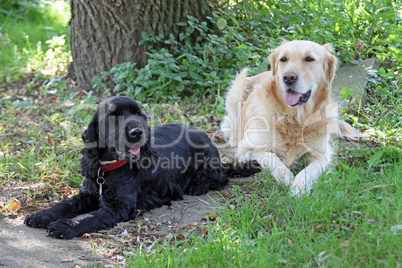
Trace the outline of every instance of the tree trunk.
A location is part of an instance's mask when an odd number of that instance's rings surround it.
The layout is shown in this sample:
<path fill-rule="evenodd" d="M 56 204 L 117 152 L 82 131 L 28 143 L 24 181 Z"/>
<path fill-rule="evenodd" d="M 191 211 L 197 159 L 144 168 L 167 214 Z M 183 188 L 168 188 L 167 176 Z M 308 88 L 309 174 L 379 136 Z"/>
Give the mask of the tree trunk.
<path fill-rule="evenodd" d="M 137 63 L 137 67 L 145 67 L 147 59 L 145 53 L 146 47 L 137 44 L 141 39 L 141 32 L 169 35 L 173 34 L 178 41 L 178 36 L 183 27 L 175 23 L 187 21 L 187 14 L 203 21 L 212 11 L 207 0 L 91 0 L 70 0 L 71 11 L 70 32 L 70 45 L 73 61 L 70 69 L 83 87 L 88 89 L 92 88 L 92 77 L 104 71 L 108 71 L 117 64 L 130 61 Z"/>

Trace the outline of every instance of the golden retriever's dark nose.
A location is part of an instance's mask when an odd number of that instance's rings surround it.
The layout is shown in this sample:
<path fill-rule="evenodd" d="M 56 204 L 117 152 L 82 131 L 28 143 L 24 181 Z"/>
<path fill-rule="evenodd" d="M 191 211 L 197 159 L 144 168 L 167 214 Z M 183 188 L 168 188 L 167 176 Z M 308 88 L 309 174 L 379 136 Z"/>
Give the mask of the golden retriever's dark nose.
<path fill-rule="evenodd" d="M 135 139 L 139 139 L 141 138 L 143 134 L 143 130 L 140 128 L 133 128 L 135 129 L 131 129 L 128 133 L 131 138 Z"/>
<path fill-rule="evenodd" d="M 298 78 L 297 74 L 293 72 L 285 72 L 285 74 L 283 76 L 283 82 L 289 85 L 294 83 L 297 82 Z"/>

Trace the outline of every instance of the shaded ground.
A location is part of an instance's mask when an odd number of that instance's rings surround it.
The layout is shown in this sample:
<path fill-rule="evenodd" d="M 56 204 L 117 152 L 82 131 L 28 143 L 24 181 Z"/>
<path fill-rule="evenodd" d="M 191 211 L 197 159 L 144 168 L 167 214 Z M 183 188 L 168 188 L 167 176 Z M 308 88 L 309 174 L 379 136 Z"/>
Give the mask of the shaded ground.
<path fill-rule="evenodd" d="M 24 209 L 13 218 L 0 218 L 0 267 L 78 267 L 99 265 L 104 267 L 124 266 L 125 262 L 124 255 L 129 253 L 131 247 L 147 247 L 158 241 L 158 243 L 172 243 L 187 238 L 190 234 L 203 234 L 208 221 L 213 222 L 219 210 L 227 205 L 227 201 L 233 197 L 233 189 L 236 185 L 230 185 L 220 192 L 212 191 L 207 195 L 199 196 L 184 196 L 183 200 L 173 202 L 172 206 L 167 206 L 145 213 L 143 217 L 119 224 L 114 228 L 94 234 L 88 234 L 83 237 L 70 240 L 59 240 L 46 236 L 46 230 L 26 227 L 23 223 L 25 213 Z M 236 178 L 231 183 L 240 184 L 254 180 L 252 178 Z M 0 191 L 2 197 L 8 195 Z"/>
<path fill-rule="evenodd" d="M 0 267 L 74 267 L 74 265 L 86 266 L 90 266 L 98 263 L 104 265 L 110 261 L 100 258 L 97 263 L 94 258 L 94 252 L 88 239 L 60 240 L 56 240 L 46 236 L 44 230 L 31 228 L 24 225 L 22 217 L 15 219 L 0 219 Z"/>

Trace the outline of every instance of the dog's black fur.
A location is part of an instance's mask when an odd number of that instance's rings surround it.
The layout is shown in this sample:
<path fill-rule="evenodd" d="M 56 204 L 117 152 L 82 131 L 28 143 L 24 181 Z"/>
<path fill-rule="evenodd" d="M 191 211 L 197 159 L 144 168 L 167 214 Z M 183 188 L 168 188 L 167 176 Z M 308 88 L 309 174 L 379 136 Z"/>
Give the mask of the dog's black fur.
<path fill-rule="evenodd" d="M 112 97 L 102 102 L 99 106 L 87 129 L 82 136 L 84 143 L 83 156 L 81 162 L 81 172 L 84 177 L 83 184 L 78 194 L 69 199 L 63 201 L 51 208 L 33 213 L 26 217 L 25 224 L 32 227 L 46 228 L 51 236 L 58 238 L 69 239 L 87 233 L 114 226 L 118 222 L 126 221 L 137 216 L 141 212 L 166 205 L 170 205 L 172 200 L 181 199 L 184 194 L 199 195 L 204 194 L 213 189 L 220 190 L 228 183 L 228 178 L 236 176 L 248 176 L 260 170 L 257 163 L 253 162 L 234 165 L 227 163 L 221 163 L 217 149 L 206 134 L 199 130 L 183 125 L 167 125 L 156 127 L 151 131 L 147 124 L 146 118 L 135 101 L 127 97 Z M 102 173 L 99 169 L 99 161 L 117 160 L 127 160 L 128 163 L 116 169 Z M 103 175 L 102 193 L 100 193 L 100 186 L 97 182 L 98 177 Z"/>

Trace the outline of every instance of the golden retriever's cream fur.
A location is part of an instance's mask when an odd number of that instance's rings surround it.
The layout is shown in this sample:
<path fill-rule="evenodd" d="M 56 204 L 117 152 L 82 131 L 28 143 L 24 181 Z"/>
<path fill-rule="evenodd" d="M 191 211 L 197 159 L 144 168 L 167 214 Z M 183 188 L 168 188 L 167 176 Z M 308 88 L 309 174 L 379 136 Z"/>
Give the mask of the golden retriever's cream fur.
<path fill-rule="evenodd" d="M 337 65 L 337 58 L 331 54 L 332 50 L 330 45 L 322 45 L 309 41 L 293 41 L 282 43 L 269 57 L 272 66 L 271 70 L 252 77 L 247 77 L 247 69 L 243 70 L 235 79 L 228 93 L 226 101 L 226 109 L 228 114 L 223 121 L 221 128 L 230 145 L 238 148 L 238 155 L 244 159 L 249 158 L 258 160 L 263 167 L 270 170 L 273 177 L 279 182 L 291 184 L 292 193 L 296 194 L 308 191 L 315 181 L 319 178 L 330 162 L 333 150 L 329 143 L 330 133 L 337 133 L 351 139 L 356 139 L 362 135 L 345 122 L 338 119 L 338 104 L 331 99 L 331 84 L 334 77 Z M 310 153 L 308 166 L 295 176 L 289 169 L 299 157 L 307 153 Z"/>

